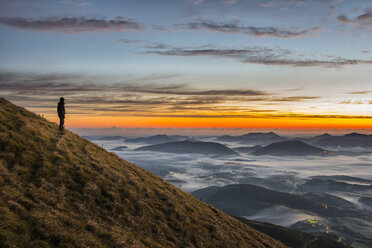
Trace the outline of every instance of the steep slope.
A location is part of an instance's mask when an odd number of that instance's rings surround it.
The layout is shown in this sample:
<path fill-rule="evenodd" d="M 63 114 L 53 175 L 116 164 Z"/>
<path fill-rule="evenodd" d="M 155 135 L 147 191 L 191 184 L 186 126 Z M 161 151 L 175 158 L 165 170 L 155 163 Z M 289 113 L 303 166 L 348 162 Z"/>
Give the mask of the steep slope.
<path fill-rule="evenodd" d="M 217 247 L 284 247 L 283 244 L 249 227 L 211 206 L 200 201 L 171 185 L 160 178 L 130 163 L 123 160 L 88 141 L 68 131 L 63 134 L 59 134 L 57 125 L 49 122 L 39 116 L 14 105 L 0 98 L 0 247 Z"/>
<path fill-rule="evenodd" d="M 330 155 L 331 153 L 323 149 L 309 145 L 301 141 L 292 140 L 290 141 L 284 141 L 271 144 L 256 151 L 251 154 L 258 155 L 264 155 L 285 156 L 297 156 L 320 155 Z"/>
<path fill-rule="evenodd" d="M 155 145 L 146 146 L 135 149 L 141 151 L 153 151 L 173 153 L 181 154 L 190 153 L 194 153 L 216 155 L 224 156 L 227 155 L 239 155 L 236 152 L 224 145 L 218 143 L 212 142 L 190 141 L 185 140 L 185 141 L 172 142 Z"/>

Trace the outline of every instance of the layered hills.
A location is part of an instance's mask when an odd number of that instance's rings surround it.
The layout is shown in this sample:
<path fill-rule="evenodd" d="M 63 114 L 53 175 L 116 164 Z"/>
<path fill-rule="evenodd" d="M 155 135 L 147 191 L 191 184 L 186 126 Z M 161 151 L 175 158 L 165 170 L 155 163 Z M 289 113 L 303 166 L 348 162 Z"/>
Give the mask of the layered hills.
<path fill-rule="evenodd" d="M 291 140 L 287 141 L 284 141 L 273 143 L 267 146 L 257 150 L 252 153 L 252 154 L 257 155 L 265 155 L 286 156 L 298 156 L 321 155 L 331 155 L 332 153 L 326 150 L 307 144 L 301 141 Z"/>
<path fill-rule="evenodd" d="M 335 136 L 327 135 L 317 139 L 314 144 L 319 146 L 328 147 L 372 147 L 372 135 L 361 134 L 357 133 L 351 133 L 341 136 Z"/>
<path fill-rule="evenodd" d="M 59 133 L 57 125 L 39 116 L 12 104 L 4 99 L 0 100 L 0 247 L 217 247 L 285 247 L 283 244 L 233 218 L 212 206 L 200 201 L 147 171 L 108 152 L 71 132 Z"/>
<path fill-rule="evenodd" d="M 129 139 L 129 138 L 125 140 L 125 142 L 130 143 L 145 143 L 153 145 L 158 144 L 170 142 L 181 141 L 187 139 L 189 139 L 189 137 L 185 136 L 173 135 L 167 136 L 169 135 L 160 134 L 158 135 L 157 135 L 146 137 L 141 137 Z"/>
<path fill-rule="evenodd" d="M 266 145 L 270 144 L 270 143 L 282 141 L 287 140 L 287 138 L 280 136 L 273 132 L 269 132 L 267 133 L 250 133 L 239 136 L 232 136 L 228 135 L 220 136 L 216 139 L 219 141 L 230 142 L 237 142 L 245 144 Z"/>
<path fill-rule="evenodd" d="M 160 152 L 175 153 L 179 154 L 196 153 L 208 155 L 216 155 L 220 156 L 233 155 L 239 155 L 235 151 L 222 144 L 212 142 L 190 141 L 186 140 L 184 141 L 170 142 L 161 144 L 146 146 L 135 149 L 141 151 L 155 151 Z"/>
<path fill-rule="evenodd" d="M 221 187 L 213 186 L 191 192 L 194 196 L 219 208 L 233 215 L 244 216 L 254 215 L 264 209 L 273 207 L 274 206 L 284 206 L 293 209 L 302 210 L 315 213 L 320 216 L 324 216 L 324 215 L 336 217 L 344 216 L 363 216 L 363 213 L 359 212 L 354 208 L 349 206 L 342 208 L 340 205 L 330 204 L 326 213 L 325 210 L 323 201 L 319 201 L 314 195 L 303 196 L 295 194 L 270 190 L 260 186 L 248 184 L 234 184 Z M 336 196 L 333 200 L 331 201 L 335 202 Z M 320 199 L 322 196 L 317 195 Z"/>

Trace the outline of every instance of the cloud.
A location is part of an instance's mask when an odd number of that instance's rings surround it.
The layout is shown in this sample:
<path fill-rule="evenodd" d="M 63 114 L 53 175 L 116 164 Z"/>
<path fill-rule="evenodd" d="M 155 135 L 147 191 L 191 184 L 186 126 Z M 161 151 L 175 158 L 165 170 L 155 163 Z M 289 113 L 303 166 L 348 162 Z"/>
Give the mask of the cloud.
<path fill-rule="evenodd" d="M 128 82 L 106 84 L 104 85 L 97 83 L 87 83 L 90 79 L 77 75 L 64 75 L 54 74 L 42 75 L 10 74 L 4 73 L 0 75 L 0 90 L 9 91 L 33 91 L 48 90 L 54 92 L 90 92 L 94 91 L 103 92 L 118 92 L 141 93 L 166 95 L 189 96 L 263 96 L 269 94 L 259 90 L 247 89 L 243 90 L 239 89 L 203 90 L 190 89 L 183 85 L 168 85 L 158 86 L 154 84 L 147 84 L 139 85 L 134 83 Z"/>
<path fill-rule="evenodd" d="M 167 26 L 161 25 L 151 25 L 152 29 L 157 30 L 155 31 L 167 32 L 171 33 L 174 32 L 166 27 Z"/>
<path fill-rule="evenodd" d="M 130 30 L 139 31 L 144 29 L 143 25 L 131 19 L 127 19 L 119 16 L 115 19 L 108 19 L 110 20 L 93 18 L 77 17 L 52 17 L 35 19 L 31 18 L 15 17 L 14 18 L 0 17 L 0 24 L 3 25 L 15 28 L 26 30 L 42 32 L 52 32 L 73 34 L 76 33 L 92 32 L 113 31 L 117 32 Z"/>
<path fill-rule="evenodd" d="M 226 5 L 232 5 L 237 3 L 237 0 L 222 0 L 222 2 Z"/>
<path fill-rule="evenodd" d="M 86 6 L 91 5 L 91 2 L 82 1 L 74 0 L 61 0 L 60 2 L 64 4 L 72 4 L 79 7 L 83 7 Z"/>
<path fill-rule="evenodd" d="M 122 39 L 118 39 L 117 42 L 128 44 L 133 44 L 145 42 L 142 40 L 134 40 L 123 38 Z"/>
<path fill-rule="evenodd" d="M 181 56 L 186 57 L 201 56 L 225 58 L 231 58 L 243 63 L 268 65 L 302 67 L 311 67 L 315 66 L 326 67 L 337 67 L 349 65 L 364 64 L 372 64 L 371 60 L 348 59 L 340 57 L 335 57 L 322 60 L 309 58 L 304 58 L 297 56 L 291 50 L 276 48 L 275 49 L 264 47 L 247 47 L 239 49 L 211 48 L 207 48 L 203 49 L 199 48 L 193 48 L 171 47 L 173 48 L 159 49 L 153 49 L 142 52 L 144 54 L 153 54 L 165 56 Z"/>
<path fill-rule="evenodd" d="M 267 119 L 284 118 L 288 118 L 311 119 L 372 119 L 372 116 L 354 115 L 321 115 L 299 114 L 273 114 L 269 113 L 257 114 L 257 111 L 253 111 L 245 114 L 183 114 L 171 113 L 167 114 L 147 113 L 139 113 L 135 116 L 148 117 L 157 117 L 180 118 L 251 118 L 263 118 Z"/>
<path fill-rule="evenodd" d="M 282 102 L 284 101 L 287 102 L 297 102 L 305 100 L 311 100 L 318 99 L 321 97 L 311 96 L 294 96 L 290 97 L 283 97 L 277 98 L 267 99 L 267 101 Z"/>
<path fill-rule="evenodd" d="M 196 5 L 199 5 L 205 2 L 205 0 L 186 0 L 189 2 Z"/>
<path fill-rule="evenodd" d="M 343 2 L 345 0 L 272 0 L 264 3 L 259 4 L 259 6 L 264 7 L 270 8 L 277 7 L 275 8 L 280 7 L 281 9 L 285 9 L 292 6 L 299 7 L 307 4 L 318 3 L 327 4 L 333 6 L 336 4 Z"/>
<path fill-rule="evenodd" d="M 361 14 L 353 19 L 350 19 L 348 16 L 344 15 L 339 15 L 337 18 L 338 21 L 342 23 L 346 23 L 351 24 L 363 26 L 372 26 L 372 10 L 367 10 L 362 14 Z"/>
<path fill-rule="evenodd" d="M 252 114 L 275 113 L 276 109 L 267 109 L 264 103 L 275 102 L 296 102 L 319 99 L 315 96 L 279 96 L 272 93 L 254 89 L 226 89 L 216 90 L 191 88 L 184 85 L 160 85 L 148 83 L 139 84 L 140 78 L 118 83 L 118 80 L 111 80 L 117 83 L 110 83 L 110 79 L 103 79 L 103 84 L 94 80 L 101 80 L 78 75 L 64 75 L 54 74 L 44 75 L 0 73 L 0 90 L 5 98 L 44 114 L 55 113 L 54 105 L 60 96 L 64 96 L 72 110 L 72 114 L 106 115 L 117 116 L 123 115 L 140 116 L 156 116 L 161 113 L 167 116 L 178 115 L 184 115 L 197 116 L 201 115 L 212 116 L 218 113 L 228 113 L 232 115 L 243 115 Z"/>
<path fill-rule="evenodd" d="M 183 24 L 177 24 L 176 27 L 178 28 L 185 29 L 191 31 L 209 30 L 210 31 L 223 33 L 251 35 L 251 36 L 260 37 L 267 36 L 281 38 L 297 38 L 306 36 L 314 34 L 321 29 L 319 28 L 315 28 L 300 30 L 288 30 L 279 28 L 271 27 L 263 27 L 245 26 L 241 26 L 238 22 L 226 23 L 219 23 L 211 21 L 205 20 L 198 20 L 200 21 Z"/>
<path fill-rule="evenodd" d="M 365 91 L 360 91 L 348 92 L 351 94 L 367 94 L 372 93 L 372 90 L 367 90 Z"/>
<path fill-rule="evenodd" d="M 350 100 L 345 100 L 339 103 L 342 104 L 370 104 L 370 102 L 362 100 L 355 100 L 353 101 L 349 99 Z"/>

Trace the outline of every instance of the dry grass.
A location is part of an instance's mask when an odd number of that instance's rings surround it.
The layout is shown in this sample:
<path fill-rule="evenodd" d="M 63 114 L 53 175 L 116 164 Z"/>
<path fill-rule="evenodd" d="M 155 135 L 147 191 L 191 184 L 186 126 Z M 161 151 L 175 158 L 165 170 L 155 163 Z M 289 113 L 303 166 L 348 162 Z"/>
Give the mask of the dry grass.
<path fill-rule="evenodd" d="M 156 247 L 285 247 L 280 243 L 238 221 L 209 205 L 180 190 L 158 177 L 130 163 L 123 160 L 88 141 L 68 131 L 64 135 L 59 134 L 57 125 L 49 122 L 37 115 L 4 100 L 0 98 L 0 247 Z"/>

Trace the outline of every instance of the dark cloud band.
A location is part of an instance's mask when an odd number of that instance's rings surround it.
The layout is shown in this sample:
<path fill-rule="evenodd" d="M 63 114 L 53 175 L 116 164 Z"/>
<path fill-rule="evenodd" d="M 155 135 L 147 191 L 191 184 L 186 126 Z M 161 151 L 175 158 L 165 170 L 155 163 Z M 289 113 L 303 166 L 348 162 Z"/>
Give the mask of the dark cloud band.
<path fill-rule="evenodd" d="M 272 113 L 277 111 L 273 109 L 267 109 L 263 104 L 267 103 L 292 102 L 298 102 L 319 99 L 315 96 L 280 96 L 272 93 L 254 89 L 242 89 L 202 90 L 179 85 L 172 85 L 140 84 L 131 82 L 111 83 L 106 78 L 105 83 L 101 83 L 95 79 L 79 75 L 61 75 L 57 74 L 43 75 L 0 73 L 0 88 L 1 96 L 44 113 L 54 113 L 54 102 L 61 96 L 65 96 L 74 112 L 101 115 L 105 114 L 116 115 L 122 114 L 136 116 L 140 114 L 149 115 L 160 113 L 169 115 L 186 113 L 190 114 L 201 113 L 211 115 L 217 112 L 226 112 L 239 114 L 258 113 Z"/>
<path fill-rule="evenodd" d="M 254 36 L 258 37 L 267 36 L 281 38 L 297 38 L 306 36 L 314 34 L 321 29 L 319 28 L 315 28 L 300 30 L 290 30 L 273 27 L 262 27 L 246 26 L 242 26 L 237 23 L 218 23 L 211 21 L 201 20 L 197 22 L 193 22 L 185 24 L 180 24 L 176 25 L 177 28 L 184 29 L 192 31 L 196 31 L 207 30 L 215 32 L 235 34 L 241 34 Z"/>
<path fill-rule="evenodd" d="M 338 57 L 323 60 L 307 58 L 307 59 L 297 58 L 296 54 L 289 50 L 277 48 L 273 49 L 264 47 L 251 47 L 239 49 L 209 48 L 201 49 L 200 49 L 174 47 L 166 49 L 158 49 L 154 48 L 142 53 L 149 54 L 153 54 L 165 56 L 181 56 L 185 57 L 200 56 L 218 57 L 235 59 L 243 63 L 270 65 L 283 66 L 306 67 L 312 67 L 316 66 L 325 67 L 338 67 L 347 65 L 366 64 L 372 64 L 372 60 L 367 60 L 349 59 Z"/>
<path fill-rule="evenodd" d="M 118 17 L 110 20 L 93 18 L 77 17 L 51 17 L 42 19 L 22 18 L 6 18 L 2 17 L 0 20 L 0 24 L 11 27 L 21 29 L 34 31 L 47 32 L 72 33 L 94 32 L 103 31 L 114 31 L 118 32 L 128 30 L 134 30 L 138 31 L 144 29 L 143 25 L 133 20 L 122 17 Z"/>
<path fill-rule="evenodd" d="M 337 18 L 338 21 L 342 23 L 348 23 L 363 26 L 372 26 L 372 10 L 367 10 L 362 14 L 361 14 L 353 19 L 350 19 L 348 16 L 344 15 L 339 15 Z"/>

